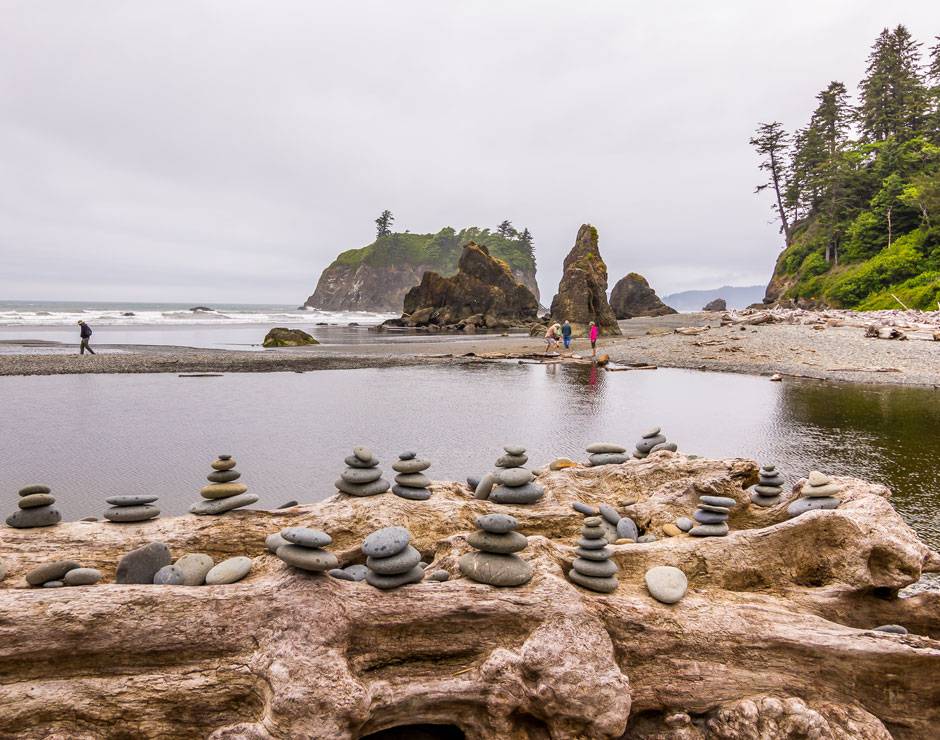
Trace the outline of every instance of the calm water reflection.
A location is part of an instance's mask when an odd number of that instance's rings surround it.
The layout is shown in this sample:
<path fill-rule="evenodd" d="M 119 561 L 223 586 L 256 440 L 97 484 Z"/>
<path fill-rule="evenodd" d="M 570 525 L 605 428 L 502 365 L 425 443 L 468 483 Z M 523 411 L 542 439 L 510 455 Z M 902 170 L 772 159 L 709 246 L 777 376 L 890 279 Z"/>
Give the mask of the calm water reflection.
<path fill-rule="evenodd" d="M 18 378 L 0 378 L 0 513 L 13 512 L 17 488 L 29 482 L 49 482 L 67 519 L 102 513 L 106 496 L 124 493 L 158 493 L 164 513 L 182 513 L 196 499 L 214 453 L 235 453 L 246 484 L 262 497 L 259 505 L 275 506 L 288 499 L 319 500 L 331 495 L 344 458 L 355 443 L 372 445 L 387 468 L 396 452 L 412 447 L 433 461 L 432 479 L 459 479 L 489 469 L 505 443 L 526 444 L 532 465 L 542 465 L 558 454 L 582 458 L 584 445 L 602 439 L 632 445 L 647 426 L 660 425 L 682 450 L 712 456 L 744 456 L 777 464 L 792 483 L 812 468 L 867 478 L 893 487 L 895 506 L 927 542 L 939 547 L 940 461 L 940 392 L 926 389 L 877 388 L 815 383 L 771 383 L 761 378 L 677 370 L 600 373 L 588 368 L 510 364 L 265 374 L 234 374 L 216 378 L 180 378 L 170 375 L 98 375 Z"/>

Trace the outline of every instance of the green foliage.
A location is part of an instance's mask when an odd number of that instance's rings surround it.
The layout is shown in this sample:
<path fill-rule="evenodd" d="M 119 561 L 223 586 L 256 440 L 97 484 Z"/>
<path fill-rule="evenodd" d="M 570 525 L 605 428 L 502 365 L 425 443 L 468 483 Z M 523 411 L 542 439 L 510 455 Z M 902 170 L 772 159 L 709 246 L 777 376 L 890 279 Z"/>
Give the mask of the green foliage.
<path fill-rule="evenodd" d="M 923 310 L 938 310 L 940 299 L 940 271 L 929 271 L 869 296 L 856 307 L 860 310 L 873 310 L 901 308 L 892 295 L 896 296 L 908 307 Z"/>
<path fill-rule="evenodd" d="M 924 256 L 920 250 L 924 236 L 923 232 L 915 231 L 898 239 L 889 247 L 884 249 L 871 259 L 854 266 L 837 275 L 830 283 L 824 286 L 824 296 L 836 305 L 847 307 L 856 307 L 867 299 L 870 294 L 877 293 L 917 276 L 925 270 Z"/>
<path fill-rule="evenodd" d="M 831 263 L 827 263 L 823 255 L 818 252 L 814 252 L 807 255 L 801 264 L 800 269 L 801 274 L 808 278 L 820 275 L 829 271 Z"/>

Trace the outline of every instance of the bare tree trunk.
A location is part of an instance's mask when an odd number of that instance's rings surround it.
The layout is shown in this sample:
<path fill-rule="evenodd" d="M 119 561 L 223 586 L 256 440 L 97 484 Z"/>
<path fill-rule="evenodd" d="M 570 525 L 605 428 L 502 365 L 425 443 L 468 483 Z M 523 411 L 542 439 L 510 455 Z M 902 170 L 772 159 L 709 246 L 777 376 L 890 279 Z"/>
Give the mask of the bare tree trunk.
<path fill-rule="evenodd" d="M 783 231 L 786 243 L 789 247 L 791 240 L 791 231 L 790 226 L 783 203 L 783 199 L 780 186 L 781 176 L 775 154 L 772 151 L 770 154 L 772 179 L 776 197 L 778 213 L 780 217 Z"/>

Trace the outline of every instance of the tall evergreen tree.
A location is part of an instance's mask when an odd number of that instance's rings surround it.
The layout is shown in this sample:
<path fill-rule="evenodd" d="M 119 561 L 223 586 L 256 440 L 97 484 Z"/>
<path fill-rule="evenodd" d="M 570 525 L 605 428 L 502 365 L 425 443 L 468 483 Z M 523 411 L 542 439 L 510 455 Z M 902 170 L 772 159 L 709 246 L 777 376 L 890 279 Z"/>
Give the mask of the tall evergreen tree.
<path fill-rule="evenodd" d="M 504 238 L 513 238 L 518 234 L 508 219 L 500 223 L 497 229 L 497 233 Z"/>
<path fill-rule="evenodd" d="M 772 206 L 781 222 L 781 230 L 788 245 L 791 241 L 791 228 L 786 207 L 784 203 L 784 194 L 787 189 L 787 177 L 788 169 L 787 154 L 790 138 L 780 122 L 763 123 L 759 125 L 755 136 L 750 139 L 750 143 L 762 158 L 759 168 L 768 173 L 768 181 L 756 187 L 755 193 L 760 193 L 768 188 L 772 188 L 775 194 L 775 202 Z"/>
<path fill-rule="evenodd" d="M 929 89 L 929 107 L 930 111 L 926 128 L 929 138 L 935 143 L 940 143 L 940 36 L 934 38 L 938 42 L 931 49 L 931 59 L 927 74 Z"/>
<path fill-rule="evenodd" d="M 377 229 L 377 238 L 385 237 L 391 235 L 391 225 L 394 221 L 394 217 L 390 210 L 385 209 L 375 221 Z"/>
<path fill-rule="evenodd" d="M 920 43 L 915 41 L 903 25 L 899 25 L 893 31 L 885 28 L 876 40 L 868 59 L 866 74 L 860 85 L 857 119 L 863 135 L 867 141 L 883 141 L 892 136 L 904 139 L 914 136 L 922 124 L 927 111 L 927 93 L 920 66 Z"/>

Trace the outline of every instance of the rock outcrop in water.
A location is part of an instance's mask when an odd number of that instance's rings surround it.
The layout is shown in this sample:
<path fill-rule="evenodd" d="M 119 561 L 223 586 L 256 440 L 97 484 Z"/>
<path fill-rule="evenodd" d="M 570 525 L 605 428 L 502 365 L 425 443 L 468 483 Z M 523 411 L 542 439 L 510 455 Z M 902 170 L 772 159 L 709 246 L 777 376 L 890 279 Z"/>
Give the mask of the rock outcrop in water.
<path fill-rule="evenodd" d="M 660 316 L 678 313 L 675 309 L 671 308 L 663 303 L 644 277 L 636 273 L 629 273 L 618 281 L 611 292 L 610 305 L 617 319 L 626 319 L 643 316 Z"/>
<path fill-rule="evenodd" d="M 515 279 L 507 264 L 491 255 L 486 247 L 469 242 L 464 248 L 459 261 L 457 274 L 452 277 L 445 277 L 433 272 L 424 273 L 420 285 L 409 290 L 404 299 L 404 314 L 401 319 L 388 321 L 385 325 L 428 326 L 469 330 L 484 329 L 500 329 L 512 326 L 528 326 L 537 319 L 538 302 L 530 290 Z"/>
<path fill-rule="evenodd" d="M 607 299 L 607 269 L 598 249 L 598 233 L 594 226 L 585 224 L 580 227 L 574 246 L 565 259 L 563 275 L 559 284 L 558 293 L 554 296 L 551 307 L 551 319 L 558 322 L 569 320 L 575 336 L 586 336 L 589 323 L 593 321 L 599 325 L 602 334 L 617 335 L 621 333 L 616 317 Z"/>
<path fill-rule="evenodd" d="M 292 328 L 277 327 L 271 329 L 264 338 L 263 342 L 263 346 L 267 348 L 276 347 L 292 347 L 319 344 L 318 340 L 308 333 L 300 329 Z"/>
<path fill-rule="evenodd" d="M 547 493 L 538 503 L 511 510 L 528 545 L 518 553 L 534 573 L 524 586 L 495 588 L 461 577 L 458 563 L 472 548 L 478 517 L 498 510 L 457 483 L 434 483 L 434 498 L 418 504 L 398 497 L 338 498 L 285 511 L 237 511 L 220 518 L 179 517 L 150 520 L 127 530 L 103 523 L 72 522 L 44 531 L 3 530 L 0 551 L 9 573 L 0 584 L 0 711 L 4 736 L 30 738 L 206 737 L 221 738 L 357 738 L 387 728 L 431 724 L 456 726 L 472 740 L 484 738 L 923 738 L 935 736 L 940 715 L 940 592 L 897 598 L 898 590 L 940 569 L 940 556 L 924 545 L 891 507 L 886 487 L 839 477 L 841 507 L 787 519 L 787 496 L 776 507 L 752 507 L 746 487 L 757 481 L 757 465 L 747 460 L 708 460 L 659 451 L 639 462 L 547 472 L 539 477 Z M 429 569 L 450 572 L 449 582 L 425 581 L 389 592 L 288 567 L 265 547 L 265 536 L 285 526 L 328 527 L 333 551 L 342 566 L 365 562 L 360 547 L 368 533 L 392 525 L 406 526 Z M 701 491 L 736 499 L 729 536 L 718 538 L 665 537 L 648 544 L 609 545 L 620 585 L 609 595 L 595 594 L 568 581 L 583 520 L 571 502 L 588 499 L 627 511 L 646 533 L 654 533 L 695 508 Z M 205 552 L 217 561 L 245 554 L 255 565 L 244 581 L 224 586 L 115 585 L 115 565 L 125 553 L 149 541 L 165 542 L 174 558 L 185 552 Z M 37 564 L 68 557 L 103 571 L 104 581 L 88 589 L 27 589 L 24 577 Z M 646 591 L 645 574 L 655 566 L 675 566 L 687 576 L 688 590 L 678 604 L 661 604 Z M 873 631 L 875 626 L 897 624 L 910 631 L 906 636 Z"/>

